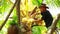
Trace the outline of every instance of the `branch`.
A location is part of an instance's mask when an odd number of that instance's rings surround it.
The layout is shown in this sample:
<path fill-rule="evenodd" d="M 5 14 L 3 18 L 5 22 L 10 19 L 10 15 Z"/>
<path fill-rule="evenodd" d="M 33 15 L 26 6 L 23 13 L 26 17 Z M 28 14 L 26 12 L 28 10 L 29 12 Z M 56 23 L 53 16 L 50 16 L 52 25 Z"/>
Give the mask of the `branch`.
<path fill-rule="evenodd" d="M 17 13 L 18 19 L 18 24 L 20 24 L 20 1 L 22 0 L 17 0 L 18 2 L 16 6 Z"/>
<path fill-rule="evenodd" d="M 1 30 L 6 23 L 8 19 L 14 8 L 16 6 L 17 0 L 16 1 L 10 11 L 5 20 L 1 26 L 0 29 Z"/>
<path fill-rule="evenodd" d="M 55 31 L 57 23 L 60 18 L 60 14 L 58 14 L 58 16 L 56 20 L 52 23 L 51 27 L 51 31 L 49 32 L 46 33 L 48 34 L 53 34 L 54 30 Z"/>

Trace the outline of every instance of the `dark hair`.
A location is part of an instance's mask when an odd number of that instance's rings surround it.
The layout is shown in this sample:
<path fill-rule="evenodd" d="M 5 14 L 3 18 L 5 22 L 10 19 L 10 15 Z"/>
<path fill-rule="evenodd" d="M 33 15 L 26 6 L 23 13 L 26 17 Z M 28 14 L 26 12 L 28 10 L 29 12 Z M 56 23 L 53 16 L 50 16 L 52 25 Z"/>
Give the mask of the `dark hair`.
<path fill-rule="evenodd" d="M 45 5 L 47 4 L 41 4 L 43 5 L 39 6 L 39 8 L 44 7 L 44 8 L 48 8 L 48 9 L 50 8 Z"/>

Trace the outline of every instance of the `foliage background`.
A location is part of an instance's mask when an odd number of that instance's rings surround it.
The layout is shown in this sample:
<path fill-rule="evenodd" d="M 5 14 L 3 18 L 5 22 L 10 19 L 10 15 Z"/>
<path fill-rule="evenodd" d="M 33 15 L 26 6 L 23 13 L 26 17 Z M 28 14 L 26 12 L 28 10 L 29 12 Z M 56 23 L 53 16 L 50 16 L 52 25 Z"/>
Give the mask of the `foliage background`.
<path fill-rule="evenodd" d="M 27 16 L 28 11 L 32 11 L 34 9 L 35 6 L 39 6 L 39 4 L 43 2 L 43 3 L 46 3 L 48 7 L 51 8 L 49 10 L 55 19 L 58 13 L 60 13 L 60 10 L 58 10 L 58 9 L 60 9 L 60 0 L 54 0 L 52 1 L 52 0 L 44 0 L 44 1 L 40 0 L 37 1 L 36 0 L 21 0 L 21 6 L 20 7 L 21 9 L 19 9 L 24 11 L 24 15 L 26 15 Z M 12 0 L 0 0 L 0 27 L 3 22 L 5 19 L 8 13 L 8 14 L 13 4 L 14 4 L 15 0 L 12 1 Z M 7 34 L 7 28 L 10 26 L 10 23 L 17 23 L 17 15 L 16 15 L 16 9 L 13 10 L 12 14 L 10 15 L 10 17 L 13 17 L 13 19 L 11 19 L 9 18 L 7 22 L 1 31 L 0 31 L 0 34 Z M 58 21 L 57 27 L 59 27 L 60 28 L 60 21 Z M 56 11 L 55 9 L 57 9 Z M 56 13 L 56 16 L 55 13 Z M 51 10 L 51 9 L 53 9 Z M 27 1 L 28 1 L 28 2 Z M 55 10 L 55 11 L 54 10 Z M 22 18 L 22 17 L 21 17 Z M 14 22 L 13 22 L 14 21 Z"/>

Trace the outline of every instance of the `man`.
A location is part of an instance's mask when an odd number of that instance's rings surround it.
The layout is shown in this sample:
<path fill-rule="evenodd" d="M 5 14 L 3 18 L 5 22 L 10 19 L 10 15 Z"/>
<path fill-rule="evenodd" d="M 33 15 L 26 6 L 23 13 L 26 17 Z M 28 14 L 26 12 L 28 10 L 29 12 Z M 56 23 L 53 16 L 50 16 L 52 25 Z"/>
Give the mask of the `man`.
<path fill-rule="evenodd" d="M 48 7 L 47 8 L 46 4 L 42 4 L 39 8 L 41 12 L 42 18 L 43 21 L 44 19 L 47 29 L 50 25 L 51 26 L 53 19 L 53 18 L 51 14 L 47 9 Z"/>

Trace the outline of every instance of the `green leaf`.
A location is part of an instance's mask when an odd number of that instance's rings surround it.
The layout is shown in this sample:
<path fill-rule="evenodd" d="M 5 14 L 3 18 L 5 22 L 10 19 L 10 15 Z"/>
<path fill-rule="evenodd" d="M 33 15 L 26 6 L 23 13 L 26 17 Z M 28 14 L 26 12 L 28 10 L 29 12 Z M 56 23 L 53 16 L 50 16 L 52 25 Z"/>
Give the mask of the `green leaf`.
<path fill-rule="evenodd" d="M 43 1 L 44 0 L 32 0 L 32 3 L 35 5 L 40 6 Z"/>
<path fill-rule="evenodd" d="M 52 0 L 54 1 L 50 0 L 46 0 L 46 3 L 49 4 L 53 5 L 57 7 L 60 7 L 60 0 Z"/>
<path fill-rule="evenodd" d="M 60 28 L 60 20 L 58 20 L 57 25 L 58 28 Z"/>
<path fill-rule="evenodd" d="M 16 20 L 11 20 L 13 21 L 10 21 L 10 25 L 16 25 L 19 24 L 14 21 Z"/>
<path fill-rule="evenodd" d="M 32 34 L 41 34 L 41 30 L 40 30 L 39 26 L 35 26 L 33 27 L 32 28 Z"/>
<path fill-rule="evenodd" d="M 19 20 L 18 19 L 17 13 L 15 8 L 13 11 L 13 16 L 12 16 L 15 21 Z"/>
<path fill-rule="evenodd" d="M 32 29 L 32 34 L 42 34 L 44 30 L 45 32 L 47 30 L 45 26 L 33 26 Z"/>

